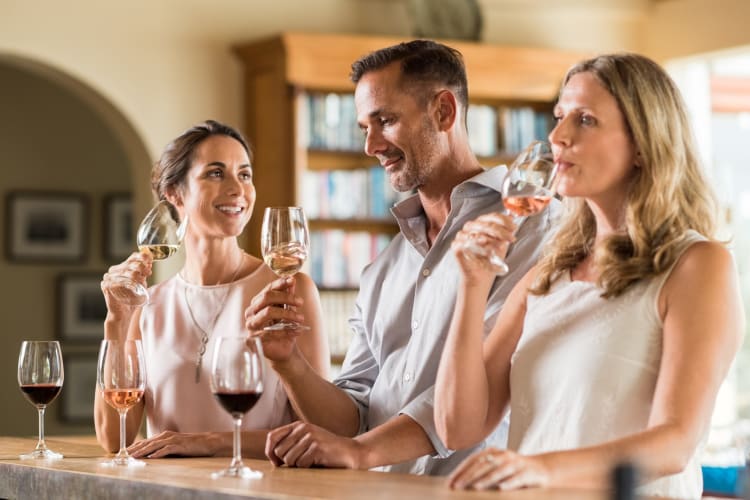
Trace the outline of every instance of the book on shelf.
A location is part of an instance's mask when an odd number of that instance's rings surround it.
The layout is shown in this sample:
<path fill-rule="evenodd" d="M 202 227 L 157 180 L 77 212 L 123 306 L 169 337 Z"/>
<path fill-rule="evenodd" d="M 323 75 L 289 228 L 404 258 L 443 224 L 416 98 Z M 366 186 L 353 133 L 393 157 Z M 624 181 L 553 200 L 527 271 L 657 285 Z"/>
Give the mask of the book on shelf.
<path fill-rule="evenodd" d="M 383 168 L 379 165 L 374 167 L 346 170 L 308 170 L 303 172 L 302 204 L 309 219 L 348 219 L 352 218 L 382 220 L 391 220 L 390 207 L 413 193 L 400 193 L 393 189 Z"/>
<path fill-rule="evenodd" d="M 327 334 L 331 356 L 334 359 L 342 359 L 346 352 L 350 343 L 352 332 L 348 322 L 354 311 L 354 306 L 357 294 L 356 290 L 347 289 L 349 290 L 328 290 L 322 291 L 320 295 L 324 330 Z"/>
<path fill-rule="evenodd" d="M 358 287 L 361 272 L 389 243 L 394 235 L 361 231 L 347 231 L 339 229 L 330 229 L 310 232 L 310 276 L 318 286 L 329 288 Z"/>
<path fill-rule="evenodd" d="M 299 142 L 302 147 L 314 149 L 348 151 L 363 151 L 364 145 L 364 137 L 356 122 L 356 113 L 353 94 L 327 93 L 315 93 L 301 92 L 299 96 L 298 117 L 298 132 Z"/>
<path fill-rule="evenodd" d="M 493 156 L 503 153 L 515 153 L 524 149 L 529 142 L 536 139 L 545 139 L 555 123 L 550 112 L 536 109 L 531 106 L 497 106 L 471 103 L 467 112 L 467 126 L 471 147 L 478 156 Z M 305 148 L 336 151 L 361 152 L 364 147 L 364 136 L 356 122 L 356 112 L 353 93 L 300 92 L 298 104 L 298 133 L 300 145 Z"/>

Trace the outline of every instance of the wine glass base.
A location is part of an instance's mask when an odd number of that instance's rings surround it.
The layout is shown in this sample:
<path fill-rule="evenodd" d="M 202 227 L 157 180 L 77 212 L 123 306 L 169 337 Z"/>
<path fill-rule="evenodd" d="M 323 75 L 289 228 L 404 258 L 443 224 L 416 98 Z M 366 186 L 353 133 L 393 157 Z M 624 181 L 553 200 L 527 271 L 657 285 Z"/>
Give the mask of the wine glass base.
<path fill-rule="evenodd" d="M 217 479 L 225 477 L 249 479 L 259 479 L 263 477 L 263 473 L 245 466 L 241 466 L 239 467 L 231 467 L 211 474 L 211 479 Z"/>
<path fill-rule="evenodd" d="M 24 460 L 35 459 L 62 459 L 63 455 L 60 453 L 54 452 L 48 449 L 39 449 L 29 453 L 20 455 L 20 459 Z"/>
<path fill-rule="evenodd" d="M 264 331 L 270 331 L 293 330 L 310 330 L 310 327 L 299 323 L 294 322 L 282 321 L 284 320 L 274 323 L 263 328 Z"/>
<path fill-rule="evenodd" d="M 100 463 L 101 466 L 106 467 L 142 467 L 146 466 L 146 462 L 141 460 L 136 459 L 128 456 L 129 457 L 114 458 L 110 460 Z"/>

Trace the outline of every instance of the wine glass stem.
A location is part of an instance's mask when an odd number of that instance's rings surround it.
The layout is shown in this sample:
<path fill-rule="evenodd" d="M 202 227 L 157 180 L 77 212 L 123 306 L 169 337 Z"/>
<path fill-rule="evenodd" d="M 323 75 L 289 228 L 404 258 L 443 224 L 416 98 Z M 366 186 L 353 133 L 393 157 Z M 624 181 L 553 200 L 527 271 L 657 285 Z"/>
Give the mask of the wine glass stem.
<path fill-rule="evenodd" d="M 44 424 L 44 418 L 46 406 L 39 406 L 38 409 L 38 442 L 36 448 L 38 450 L 42 450 L 46 449 L 45 439 Z"/>
<path fill-rule="evenodd" d="M 234 420 L 233 441 L 233 458 L 231 466 L 236 468 L 241 466 L 242 462 L 241 453 L 241 440 L 240 435 L 241 429 L 242 419 L 241 417 L 237 418 L 235 416 Z"/>
<path fill-rule="evenodd" d="M 126 428 L 127 424 L 126 421 L 127 409 L 123 410 L 119 410 L 120 428 L 120 448 L 117 454 L 117 458 L 123 457 L 127 457 L 128 455 L 126 447 Z"/>

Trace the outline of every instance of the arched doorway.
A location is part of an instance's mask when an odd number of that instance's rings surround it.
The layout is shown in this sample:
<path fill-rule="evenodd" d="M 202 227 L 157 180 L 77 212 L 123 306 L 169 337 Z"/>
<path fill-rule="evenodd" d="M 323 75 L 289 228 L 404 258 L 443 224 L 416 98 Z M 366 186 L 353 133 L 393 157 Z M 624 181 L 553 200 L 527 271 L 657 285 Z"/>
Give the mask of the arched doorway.
<path fill-rule="evenodd" d="M 9 230 L 21 220 L 9 217 L 17 212 L 7 203 L 25 193 L 37 193 L 40 197 L 63 195 L 82 202 L 83 222 L 81 236 L 83 258 L 69 261 L 42 257 L 30 262 L 7 250 L 0 261 L 0 299 L 4 324 L 0 364 L 4 367 L 0 382 L 0 392 L 8 395 L 6 411 L 0 414 L 0 424 L 8 435 L 32 435 L 36 433 L 35 409 L 23 399 L 17 387 L 15 370 L 20 342 L 25 339 L 61 339 L 63 348 L 66 378 L 61 396 L 50 407 L 46 419 L 47 431 L 51 434 L 91 432 L 94 415 L 85 407 L 93 397 L 95 374 L 92 370 L 101 336 L 95 329 L 68 331 L 63 326 L 63 316 L 81 312 L 84 325 L 88 312 L 65 309 L 62 298 L 70 290 L 62 285 L 69 280 L 91 284 L 92 290 L 80 289 L 94 297 L 99 276 L 112 262 L 103 243 L 108 230 L 105 220 L 108 202 L 114 194 L 133 194 L 135 207 L 149 206 L 148 191 L 133 186 L 147 186 L 151 159 L 143 142 L 130 122 L 107 98 L 84 82 L 59 69 L 38 61 L 13 55 L 0 54 L 0 163 L 0 187 L 3 215 L 0 220 L 5 248 L 9 245 Z M 83 294 L 81 305 L 90 299 Z"/>

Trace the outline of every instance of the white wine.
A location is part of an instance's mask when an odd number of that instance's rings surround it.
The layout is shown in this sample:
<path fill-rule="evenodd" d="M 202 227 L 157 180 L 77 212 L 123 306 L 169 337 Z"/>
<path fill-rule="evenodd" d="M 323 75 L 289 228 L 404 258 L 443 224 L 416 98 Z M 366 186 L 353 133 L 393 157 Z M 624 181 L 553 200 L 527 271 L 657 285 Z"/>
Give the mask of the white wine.
<path fill-rule="evenodd" d="M 264 255 L 264 261 L 273 272 L 279 276 L 291 276 L 299 271 L 307 257 L 307 252 L 305 247 L 298 243 L 288 243 L 283 245 L 278 245 L 274 247 Z"/>
<path fill-rule="evenodd" d="M 153 245 L 145 245 L 139 246 L 139 251 L 147 250 L 150 252 L 155 260 L 162 260 L 167 258 L 175 254 L 179 248 L 179 244 L 174 245 L 164 244 L 157 244 Z"/>

